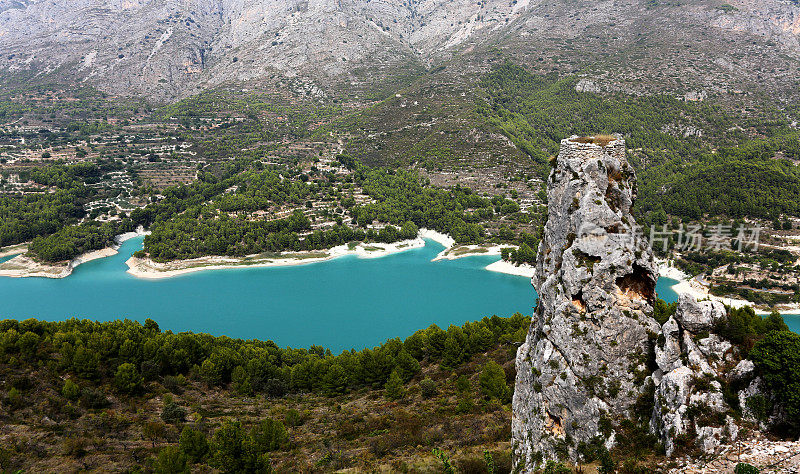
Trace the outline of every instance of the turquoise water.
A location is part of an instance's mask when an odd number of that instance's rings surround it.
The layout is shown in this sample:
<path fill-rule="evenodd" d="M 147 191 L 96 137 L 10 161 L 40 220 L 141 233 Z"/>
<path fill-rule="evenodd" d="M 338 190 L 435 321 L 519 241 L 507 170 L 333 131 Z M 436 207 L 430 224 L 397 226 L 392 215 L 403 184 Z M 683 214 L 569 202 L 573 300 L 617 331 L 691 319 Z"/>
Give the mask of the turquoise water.
<path fill-rule="evenodd" d="M 430 240 L 425 247 L 375 259 L 363 259 L 347 256 L 328 261 L 292 267 L 246 268 L 203 271 L 160 280 L 142 280 L 127 274 L 125 262 L 134 251 L 142 248 L 142 237 L 124 242 L 117 255 L 89 262 L 77 267 L 72 275 L 63 279 L 31 278 L 0 278 L 0 318 L 58 320 L 73 317 L 107 320 L 126 318 L 142 321 L 149 317 L 158 322 L 163 330 L 203 332 L 241 338 L 271 339 L 281 346 L 307 347 L 313 344 L 329 347 L 335 351 L 373 346 L 393 337 L 405 337 L 434 323 L 444 328 L 491 315 L 509 316 L 516 312 L 531 315 L 535 295 L 529 279 L 486 271 L 482 268 L 499 258 L 481 256 L 448 261 L 430 262 L 443 247 Z"/>
<path fill-rule="evenodd" d="M 0 263 L 2 263 L 11 259 L 17 256 L 18 254 L 14 255 L 10 255 L 2 257 L 0 257 Z"/>
<path fill-rule="evenodd" d="M 370 347 L 393 337 L 405 337 L 434 323 L 443 328 L 492 315 L 509 316 L 516 312 L 531 315 L 536 296 L 528 278 L 485 271 L 484 267 L 499 257 L 478 256 L 449 261 L 429 262 L 444 247 L 430 240 L 425 247 L 375 259 L 359 259 L 354 256 L 294 267 L 244 268 L 204 271 L 161 280 L 140 280 L 126 273 L 125 260 L 142 246 L 142 237 L 125 242 L 117 255 L 79 265 L 71 276 L 63 279 L 31 278 L 0 278 L 0 318 L 58 320 L 73 317 L 101 320 L 153 318 L 165 330 L 202 332 L 240 338 L 269 339 L 281 346 L 306 347 L 317 344 L 339 351 L 344 349 Z M 661 279 L 656 289 L 666 301 L 673 301 L 678 297 L 669 287 L 674 281 Z"/>
<path fill-rule="evenodd" d="M 670 303 L 678 300 L 678 295 L 671 287 L 679 282 L 678 281 L 663 277 L 658 279 L 656 286 L 656 292 L 658 297 Z"/>

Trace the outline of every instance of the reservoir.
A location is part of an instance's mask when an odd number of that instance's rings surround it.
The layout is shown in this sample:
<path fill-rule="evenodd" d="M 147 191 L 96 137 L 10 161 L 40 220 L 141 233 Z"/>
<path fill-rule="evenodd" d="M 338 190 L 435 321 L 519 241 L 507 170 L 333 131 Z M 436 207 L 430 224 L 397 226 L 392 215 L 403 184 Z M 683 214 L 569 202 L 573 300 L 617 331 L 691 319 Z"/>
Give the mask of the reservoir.
<path fill-rule="evenodd" d="M 417 330 L 436 324 L 443 328 L 494 315 L 509 316 L 517 312 L 530 316 L 537 296 L 528 278 L 487 271 L 483 267 L 498 260 L 499 256 L 475 256 L 453 260 L 431 261 L 444 247 L 428 239 L 425 247 L 373 259 L 360 259 L 353 255 L 307 265 L 263 268 L 238 268 L 202 271 L 159 280 L 138 279 L 127 273 L 125 262 L 133 252 L 142 248 L 142 236 L 124 242 L 116 255 L 82 264 L 68 278 L 0 278 L 0 319 L 18 319 L 35 318 L 54 321 L 75 317 L 103 321 L 125 318 L 141 321 L 152 317 L 163 330 L 201 332 L 238 338 L 272 340 L 280 346 L 305 347 L 321 344 L 337 353 L 344 349 L 371 347 L 393 337 L 405 338 Z M 669 288 L 675 281 L 662 278 L 657 285 L 659 297 L 674 302 L 678 296 Z M 787 322 L 796 332 L 800 325 L 796 316 L 788 316 Z"/>

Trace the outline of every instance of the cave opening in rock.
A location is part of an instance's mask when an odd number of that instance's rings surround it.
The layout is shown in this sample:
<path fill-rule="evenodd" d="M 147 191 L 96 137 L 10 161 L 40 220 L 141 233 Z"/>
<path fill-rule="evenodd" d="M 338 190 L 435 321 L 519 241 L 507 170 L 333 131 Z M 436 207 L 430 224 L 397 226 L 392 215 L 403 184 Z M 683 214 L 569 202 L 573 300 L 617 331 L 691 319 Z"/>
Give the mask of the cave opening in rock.
<path fill-rule="evenodd" d="M 623 277 L 617 278 L 616 283 L 622 294 L 631 299 L 642 299 L 653 305 L 655 298 L 655 281 L 651 278 L 645 268 L 637 264 L 633 264 L 633 271 Z"/>
<path fill-rule="evenodd" d="M 572 304 L 582 313 L 586 313 L 586 304 L 583 298 L 582 290 L 579 290 L 578 293 L 572 296 Z"/>

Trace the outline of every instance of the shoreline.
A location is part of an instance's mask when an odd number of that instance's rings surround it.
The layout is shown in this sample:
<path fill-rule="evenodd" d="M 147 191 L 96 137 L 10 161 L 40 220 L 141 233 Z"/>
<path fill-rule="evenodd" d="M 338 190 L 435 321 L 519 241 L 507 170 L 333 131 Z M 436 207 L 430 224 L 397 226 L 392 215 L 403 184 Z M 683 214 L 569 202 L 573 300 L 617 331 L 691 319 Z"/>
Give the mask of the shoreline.
<path fill-rule="evenodd" d="M 24 247 L 24 252 L 7 261 L 0 264 L 0 277 L 19 278 L 35 277 L 60 279 L 71 275 L 75 268 L 85 263 L 117 254 L 122 243 L 132 238 L 150 234 L 141 227 L 134 232 L 129 232 L 115 236 L 113 246 L 91 251 L 81 254 L 65 264 L 49 264 L 37 262 L 25 255 L 27 244 L 20 244 L 14 247 Z M 10 255 L 17 252 L 7 250 L 5 255 Z"/>
<path fill-rule="evenodd" d="M 128 267 L 127 273 L 141 279 L 161 279 L 208 270 L 216 270 L 250 268 L 284 267 L 310 264 L 322 262 L 349 255 L 367 259 L 379 258 L 405 251 L 425 247 L 425 240 L 421 237 L 389 244 L 381 243 L 359 244 L 352 246 L 346 244 L 325 250 L 302 252 L 286 252 L 276 256 L 265 256 L 253 255 L 241 258 L 218 256 L 209 256 L 163 263 L 154 262 L 150 259 L 142 259 L 131 256 L 125 263 Z"/>
<path fill-rule="evenodd" d="M 454 245 L 445 249 L 436 256 L 432 261 L 449 260 L 455 260 L 461 258 L 473 256 L 492 256 L 501 255 L 501 250 L 504 248 L 516 248 L 513 246 L 504 244 L 487 246 L 485 245 L 466 244 L 464 245 Z"/>
<path fill-rule="evenodd" d="M 656 259 L 657 268 L 659 273 L 659 277 L 664 277 L 680 281 L 687 280 L 692 277 L 681 270 L 673 266 L 672 262 L 668 260 L 663 259 Z"/>
<path fill-rule="evenodd" d="M 354 255 L 359 258 L 378 258 L 404 251 L 421 248 L 426 245 L 425 239 L 432 240 L 445 247 L 432 261 L 447 260 L 483 255 L 499 255 L 502 247 L 498 245 L 489 247 L 478 245 L 456 246 L 453 238 L 446 234 L 423 228 L 419 232 L 416 238 L 387 244 L 383 243 L 359 243 L 354 246 L 347 244 L 323 250 L 304 252 L 285 252 L 277 256 L 252 255 L 240 258 L 223 256 L 207 256 L 158 264 L 149 259 L 140 259 L 132 256 L 125 262 L 128 267 L 127 272 L 138 278 L 149 279 L 159 279 L 207 270 L 216 270 L 232 268 L 250 268 L 292 266 L 316 263 L 348 255 Z M 27 244 L 20 244 L 5 249 L 3 255 L 21 254 L 0 265 L 0 277 L 22 278 L 27 277 L 66 278 L 79 265 L 98 259 L 116 255 L 122 243 L 132 238 L 150 234 L 141 227 L 135 232 L 129 232 L 115 236 L 113 246 L 84 253 L 65 264 L 45 264 L 37 262 L 23 254 L 27 249 Z M 522 276 L 527 276 L 528 272 L 512 265 L 496 265 L 504 263 L 500 260 L 487 270 Z"/>
<path fill-rule="evenodd" d="M 520 276 L 532 279 L 535 275 L 535 267 L 527 264 L 521 264 L 517 266 L 502 259 L 483 268 L 489 271 L 513 275 Z"/>
<path fill-rule="evenodd" d="M 401 252 L 424 247 L 426 238 L 446 247 L 430 261 L 451 260 L 473 256 L 489 256 L 500 255 L 501 249 L 509 245 L 496 245 L 490 246 L 472 245 L 456 246 L 454 239 L 448 235 L 433 230 L 422 228 L 416 238 L 389 244 L 379 243 L 359 243 L 353 248 L 347 244 L 324 250 L 301 252 L 285 252 L 278 256 L 270 256 L 252 255 L 240 258 L 223 256 L 208 256 L 163 263 L 155 262 L 149 259 L 142 259 L 131 256 L 126 262 L 128 268 L 127 273 L 141 279 L 162 279 L 207 270 L 219 270 L 235 268 L 260 268 L 293 266 L 317 263 L 348 255 L 354 255 L 359 258 L 379 258 Z M 485 270 L 531 278 L 533 268 L 528 266 L 517 266 L 501 260 L 484 267 Z"/>
<path fill-rule="evenodd" d="M 0 258 L 12 255 L 23 254 L 27 252 L 28 248 L 29 242 L 25 242 L 27 243 L 22 243 L 8 246 L 0 248 Z"/>
<path fill-rule="evenodd" d="M 285 252 L 278 255 L 257 254 L 244 257 L 208 256 L 159 264 L 149 259 L 140 259 L 132 256 L 126 260 L 127 272 L 135 277 L 145 279 L 162 279 L 207 270 L 221 270 L 225 269 L 283 267 L 311 264 L 331 260 L 342 256 L 353 255 L 359 258 L 377 258 L 424 247 L 426 238 L 446 247 L 430 261 L 453 260 L 474 256 L 497 256 L 504 247 L 514 248 L 509 245 L 456 245 L 455 240 L 447 234 L 422 228 L 416 238 L 392 243 L 346 244 L 324 250 L 304 252 Z M 130 239 L 150 234 L 140 226 L 136 231 L 117 235 L 112 246 L 82 254 L 65 265 L 50 265 L 36 262 L 22 254 L 0 264 L 0 277 L 22 278 L 28 277 L 63 278 L 69 276 L 75 268 L 84 263 L 117 254 L 121 244 Z M 735 308 L 751 305 L 757 314 L 771 314 L 771 309 L 763 309 L 749 301 L 712 295 L 708 292 L 708 288 L 695 278 L 676 268 L 668 260 L 657 260 L 659 276 L 678 281 L 670 288 L 678 294 L 690 294 L 699 300 L 711 299 Z M 533 279 L 535 267 L 524 264 L 518 266 L 501 259 L 486 266 L 484 270 Z M 27 242 L 0 249 L 0 257 L 27 251 Z M 800 304 L 780 305 L 778 310 L 781 314 L 800 315 Z"/>
<path fill-rule="evenodd" d="M 663 260 L 658 262 L 659 276 L 677 280 L 677 283 L 669 287 L 678 294 L 688 294 L 699 300 L 709 300 L 718 301 L 733 308 L 740 308 L 744 306 L 751 306 L 757 315 L 768 315 L 774 310 L 770 309 L 764 309 L 749 301 L 741 299 L 716 296 L 709 293 L 708 287 L 702 284 L 696 277 L 692 277 L 680 270 L 674 267 L 668 262 Z M 781 315 L 800 315 L 800 303 L 779 305 L 776 309 Z"/>

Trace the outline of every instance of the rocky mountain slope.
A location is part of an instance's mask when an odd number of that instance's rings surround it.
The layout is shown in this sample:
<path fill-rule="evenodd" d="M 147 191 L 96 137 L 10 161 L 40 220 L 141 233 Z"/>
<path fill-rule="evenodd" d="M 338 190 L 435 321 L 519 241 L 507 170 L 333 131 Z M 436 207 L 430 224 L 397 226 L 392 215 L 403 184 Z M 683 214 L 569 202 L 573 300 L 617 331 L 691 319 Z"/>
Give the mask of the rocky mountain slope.
<path fill-rule="evenodd" d="M 165 0 L 0 0 L 0 69 L 11 74 L 32 71 L 58 79 L 85 80 L 112 94 L 140 94 L 163 101 L 190 95 L 223 83 L 296 77 L 319 94 L 347 91 L 348 95 L 371 91 L 377 84 L 393 83 L 438 65 L 449 64 L 466 71 L 482 70 L 485 60 L 499 53 L 543 72 L 586 73 L 586 90 L 609 89 L 642 92 L 661 85 L 702 96 L 707 88 L 738 91 L 749 85 L 781 93 L 796 88 L 800 44 L 800 8 L 788 0 L 735 1 L 723 4 L 717 0 L 695 0 L 685 4 L 652 0 L 620 0 L 600 3 L 533 0 L 269 0 L 190 0 L 172 3 Z"/>

